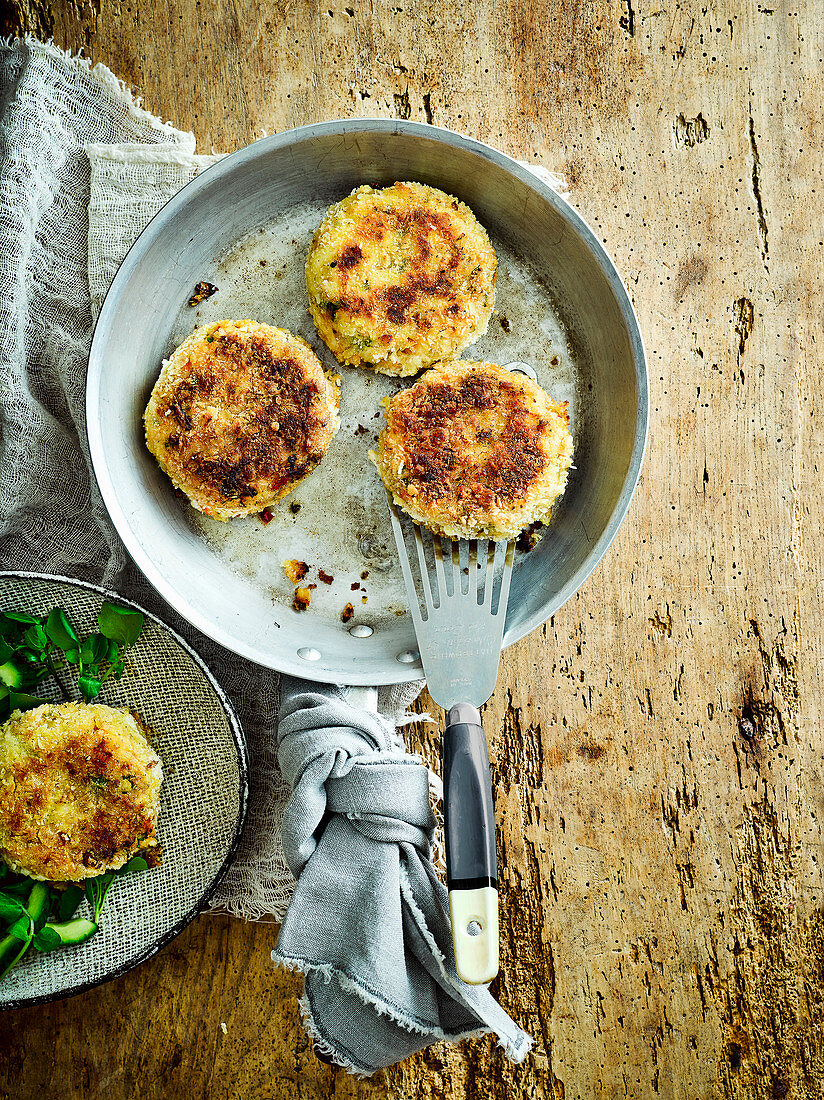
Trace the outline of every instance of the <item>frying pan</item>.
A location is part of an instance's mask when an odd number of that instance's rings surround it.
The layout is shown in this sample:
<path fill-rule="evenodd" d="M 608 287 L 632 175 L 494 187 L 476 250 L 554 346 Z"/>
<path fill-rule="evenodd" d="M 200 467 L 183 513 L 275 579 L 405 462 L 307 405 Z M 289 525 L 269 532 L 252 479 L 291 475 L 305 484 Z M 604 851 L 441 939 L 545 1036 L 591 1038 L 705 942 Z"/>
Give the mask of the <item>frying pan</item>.
<path fill-rule="evenodd" d="M 500 259 L 495 313 L 485 337 L 463 353 L 466 358 L 530 362 L 549 393 L 570 401 L 576 465 L 542 541 L 516 559 L 503 644 L 508 646 L 548 619 L 584 582 L 610 545 L 627 511 L 641 469 L 648 422 L 647 373 L 637 318 L 617 271 L 591 229 L 569 205 L 521 164 L 482 143 L 441 128 L 401 120 L 340 120 L 298 128 L 263 139 L 228 156 L 186 185 L 151 221 L 122 263 L 105 300 L 94 335 L 87 382 L 87 426 L 93 466 L 105 504 L 129 554 L 164 598 L 210 638 L 264 666 L 326 682 L 384 685 L 421 677 L 413 627 L 403 607 L 402 582 L 389 548 L 392 539 L 384 492 L 365 454 L 380 425 L 380 397 L 404 384 L 355 368 L 340 368 L 317 336 L 308 314 L 302 280 L 306 250 L 324 209 L 363 183 L 379 186 L 414 179 L 442 189 L 466 202 L 489 233 Z M 341 370 L 343 427 L 326 458 L 302 486 L 279 505 L 275 523 L 266 526 L 256 517 L 224 524 L 208 521 L 175 494 L 144 445 L 141 415 L 164 358 L 196 325 L 223 317 L 248 317 L 294 330 L 309 340 L 327 367 Z M 318 583 L 308 612 L 294 611 L 281 565 L 293 557 L 335 576 L 334 586 Z M 207 280 L 219 291 L 197 308 L 187 304 L 197 283 Z M 342 622 L 342 605 L 347 596 L 355 611 L 350 622 Z"/>

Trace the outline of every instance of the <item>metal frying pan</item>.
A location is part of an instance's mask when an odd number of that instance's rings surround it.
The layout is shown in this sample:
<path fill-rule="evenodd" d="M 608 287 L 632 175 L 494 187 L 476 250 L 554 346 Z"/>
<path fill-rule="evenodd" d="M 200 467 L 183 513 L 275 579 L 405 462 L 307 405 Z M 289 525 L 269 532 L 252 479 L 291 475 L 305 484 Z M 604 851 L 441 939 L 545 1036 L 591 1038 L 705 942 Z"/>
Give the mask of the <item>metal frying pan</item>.
<path fill-rule="evenodd" d="M 382 423 L 380 398 L 405 384 L 355 368 L 340 368 L 317 336 L 307 311 L 302 269 L 311 235 L 327 207 L 360 184 L 387 185 L 398 180 L 416 180 L 441 188 L 466 202 L 489 232 L 500 259 L 495 311 L 486 335 L 463 353 L 467 358 L 532 363 L 540 383 L 555 397 L 570 401 L 576 465 L 544 537 L 532 551 L 516 557 L 503 645 L 509 645 L 545 621 L 579 588 L 604 554 L 626 514 L 642 464 L 649 412 L 646 367 L 637 319 L 620 277 L 592 231 L 573 209 L 518 163 L 488 146 L 447 130 L 416 123 L 374 119 L 337 121 L 303 127 L 260 140 L 209 168 L 164 206 L 138 239 L 113 281 L 94 334 L 87 384 L 87 423 L 93 465 L 108 512 L 133 559 L 167 601 L 212 639 L 265 666 L 327 682 L 379 685 L 422 676 L 393 547 L 385 494 L 366 453 Z M 308 339 L 325 365 L 342 374 L 342 429 L 314 474 L 278 506 L 270 524 L 255 517 L 223 523 L 206 519 L 177 496 L 145 447 L 141 416 L 163 359 L 195 326 L 224 317 L 249 317 L 290 329 Z M 282 564 L 292 558 L 311 566 L 306 581 L 317 585 L 308 611 L 296 612 Z M 220 289 L 197 306 L 187 305 L 197 283 L 206 280 Z M 341 621 L 347 604 L 353 606 L 350 620 Z"/>

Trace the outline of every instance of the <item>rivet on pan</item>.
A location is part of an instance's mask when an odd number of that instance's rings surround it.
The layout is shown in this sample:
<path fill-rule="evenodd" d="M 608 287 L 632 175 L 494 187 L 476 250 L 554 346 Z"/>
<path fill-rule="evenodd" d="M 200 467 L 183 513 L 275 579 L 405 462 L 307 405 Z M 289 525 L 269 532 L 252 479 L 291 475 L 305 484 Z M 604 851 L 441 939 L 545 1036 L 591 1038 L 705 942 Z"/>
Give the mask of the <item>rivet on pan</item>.
<path fill-rule="evenodd" d="M 370 637 L 374 632 L 373 628 L 366 624 L 356 624 L 349 629 L 350 635 L 360 638 Z"/>
<path fill-rule="evenodd" d="M 396 659 L 399 663 L 410 664 L 418 661 L 420 656 L 419 651 L 415 650 L 409 650 L 398 653 Z"/>
<path fill-rule="evenodd" d="M 521 362 L 513 362 L 506 365 L 506 369 L 512 372 L 521 373 L 527 376 L 532 380 L 537 382 L 537 376 L 535 371 L 531 365 Z"/>
<path fill-rule="evenodd" d="M 303 647 L 297 650 L 298 656 L 307 661 L 318 661 L 321 657 L 321 653 L 316 649 L 312 647 Z"/>

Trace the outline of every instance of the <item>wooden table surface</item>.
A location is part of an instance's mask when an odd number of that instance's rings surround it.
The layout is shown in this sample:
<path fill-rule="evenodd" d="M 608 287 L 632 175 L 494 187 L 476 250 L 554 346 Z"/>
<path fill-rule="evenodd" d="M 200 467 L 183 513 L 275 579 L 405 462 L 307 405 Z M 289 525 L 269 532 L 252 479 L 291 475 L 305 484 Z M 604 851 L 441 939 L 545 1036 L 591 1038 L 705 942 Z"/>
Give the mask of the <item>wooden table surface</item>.
<path fill-rule="evenodd" d="M 821 601 L 824 493 L 818 483 L 822 433 L 816 417 L 822 326 L 823 147 L 821 109 L 824 22 L 818 1 L 519 0 L 348 2 L 348 7 L 255 0 L 13 0 L 2 30 L 31 32 L 105 63 L 143 95 L 145 107 L 197 134 L 200 151 L 233 149 L 267 133 L 311 121 L 352 116 L 403 117 L 448 126 L 566 175 L 572 200 L 614 256 L 638 311 L 650 362 L 651 424 L 646 465 L 627 520 L 597 573 L 546 626 L 506 652 L 486 721 L 493 760 L 503 884 L 501 1002 L 536 1039 L 535 1053 L 521 1066 L 510 1066 L 490 1040 L 438 1046 L 363 1083 L 317 1060 L 299 1022 L 296 977 L 275 970 L 269 958 L 277 927 L 203 917 L 153 960 L 119 981 L 66 1002 L 0 1017 L 0 1096 L 10 1098 L 377 1098 L 818 1097 L 824 1095 L 822 861 Z"/>

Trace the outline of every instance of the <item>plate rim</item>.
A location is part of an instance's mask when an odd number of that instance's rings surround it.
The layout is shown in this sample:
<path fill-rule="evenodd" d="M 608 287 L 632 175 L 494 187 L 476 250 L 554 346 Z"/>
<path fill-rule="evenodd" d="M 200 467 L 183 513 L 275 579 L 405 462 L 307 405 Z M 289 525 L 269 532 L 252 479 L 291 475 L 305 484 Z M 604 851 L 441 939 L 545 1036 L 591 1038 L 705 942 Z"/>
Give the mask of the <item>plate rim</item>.
<path fill-rule="evenodd" d="M 0 581 L 6 578 L 67 583 L 113 599 L 140 612 L 172 636 L 203 672 L 215 692 L 228 719 L 237 754 L 239 773 L 239 807 L 229 848 L 219 868 L 194 906 L 158 939 L 128 962 L 99 978 L 72 986 L 58 992 L 22 998 L 0 1004 L 0 1011 L 4 1012 L 63 1000 L 86 992 L 123 976 L 157 954 L 203 912 L 212 896 L 227 872 L 239 845 L 247 817 L 249 797 L 249 753 L 242 727 L 229 697 L 203 659 L 184 638 L 158 616 L 131 599 L 95 583 L 63 575 L 19 570 L 1 569 Z"/>
<path fill-rule="evenodd" d="M 326 670 L 321 663 L 311 667 L 288 652 L 254 651 L 179 598 L 173 582 L 167 579 L 133 533 L 110 480 L 100 428 L 99 388 L 96 384 L 103 368 L 100 347 L 121 286 L 141 259 L 141 248 L 171 216 L 224 174 L 268 151 L 283 151 L 295 143 L 319 137 L 373 132 L 417 138 L 451 146 L 485 159 L 517 179 L 550 205 L 583 241 L 603 273 L 613 295 L 627 330 L 636 381 L 635 432 L 627 469 L 615 506 L 586 559 L 554 596 L 516 628 L 505 632 L 501 649 L 508 648 L 547 621 L 576 594 L 602 561 L 626 518 L 641 476 L 649 432 L 649 371 L 639 320 L 625 283 L 612 257 L 583 216 L 536 174 L 513 157 L 480 140 L 449 128 L 407 120 L 372 117 L 325 120 L 291 128 L 259 139 L 230 152 L 189 181 L 159 209 L 137 237 L 118 268 L 101 305 L 91 342 L 86 389 L 86 434 L 93 476 L 109 517 L 129 553 L 152 587 L 173 607 L 188 618 L 197 629 L 245 659 L 280 672 L 328 683 L 339 683 L 341 674 Z M 398 683 L 422 678 L 421 668 L 398 665 L 391 680 L 361 665 L 345 671 L 348 684 Z"/>

